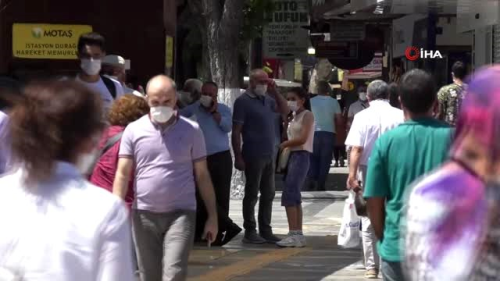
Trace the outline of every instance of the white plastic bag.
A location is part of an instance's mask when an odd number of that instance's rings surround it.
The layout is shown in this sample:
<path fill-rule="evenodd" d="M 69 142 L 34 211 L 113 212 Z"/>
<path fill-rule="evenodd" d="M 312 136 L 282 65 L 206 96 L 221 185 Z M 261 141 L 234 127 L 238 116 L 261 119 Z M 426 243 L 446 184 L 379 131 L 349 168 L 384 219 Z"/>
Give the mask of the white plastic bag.
<path fill-rule="evenodd" d="M 355 194 L 352 192 L 350 192 L 348 197 L 345 202 L 343 213 L 342 222 L 338 237 L 338 245 L 347 248 L 352 248 L 356 247 L 360 245 L 361 238 L 360 233 L 361 218 L 357 215 L 355 207 Z"/>

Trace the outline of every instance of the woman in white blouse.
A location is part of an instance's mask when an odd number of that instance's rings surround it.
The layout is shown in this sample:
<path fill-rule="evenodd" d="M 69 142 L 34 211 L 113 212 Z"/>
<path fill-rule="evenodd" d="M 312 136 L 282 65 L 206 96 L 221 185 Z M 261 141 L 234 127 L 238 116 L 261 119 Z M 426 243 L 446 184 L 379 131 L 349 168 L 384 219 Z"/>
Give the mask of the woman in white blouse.
<path fill-rule="evenodd" d="M 280 149 L 289 149 L 290 153 L 286 172 L 284 189 L 282 195 L 282 205 L 286 210 L 289 226 L 289 233 L 287 237 L 276 244 L 281 247 L 306 247 L 306 242 L 302 229 L 302 222 L 301 189 L 305 182 L 309 170 L 310 156 L 313 151 L 314 127 L 314 115 L 310 110 L 310 106 L 308 94 L 300 88 L 293 88 L 287 92 L 288 105 L 293 112 L 293 118 L 288 126 L 288 140 L 281 144 Z"/>
<path fill-rule="evenodd" d="M 82 177 L 81 172 L 90 164 L 103 126 L 101 102 L 99 96 L 76 82 L 65 81 L 61 82 L 46 82 L 29 85 L 24 91 L 26 100 L 12 108 L 9 124 L 9 134 L 12 145 L 12 154 L 16 169 L 0 178 L 0 280 L 29 280 L 72 281 L 107 280 L 134 281 L 131 253 L 130 229 L 128 223 L 128 211 L 121 200 L 103 189 L 93 186 Z"/>

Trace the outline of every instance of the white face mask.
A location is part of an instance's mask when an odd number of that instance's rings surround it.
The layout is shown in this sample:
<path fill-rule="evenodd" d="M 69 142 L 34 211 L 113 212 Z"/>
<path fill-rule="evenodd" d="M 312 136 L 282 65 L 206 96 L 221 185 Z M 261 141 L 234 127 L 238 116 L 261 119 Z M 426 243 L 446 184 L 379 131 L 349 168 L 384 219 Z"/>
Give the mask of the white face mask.
<path fill-rule="evenodd" d="M 200 102 L 204 107 L 208 108 L 212 105 L 213 99 L 212 101 L 212 97 L 204 95 L 203 94 L 200 98 Z"/>
<path fill-rule="evenodd" d="M 267 85 L 264 85 L 260 84 L 256 86 L 255 90 L 255 94 L 259 95 L 260 96 L 264 96 L 267 92 Z"/>
<path fill-rule="evenodd" d="M 296 112 L 298 110 L 298 106 L 296 101 L 288 101 L 288 105 L 291 111 Z"/>
<path fill-rule="evenodd" d="M 362 101 L 366 101 L 367 99 L 367 94 L 365 92 L 361 92 L 360 94 L 359 92 L 359 99 Z"/>
<path fill-rule="evenodd" d="M 174 112 L 173 108 L 166 106 L 159 106 L 155 107 L 151 107 L 150 112 L 151 117 L 155 123 L 164 123 L 168 122 L 171 118 L 173 116 Z"/>
<path fill-rule="evenodd" d="M 81 69 L 88 75 L 98 75 L 101 69 L 101 60 L 99 59 L 81 59 Z"/>
<path fill-rule="evenodd" d="M 83 154 L 80 156 L 76 165 L 77 169 L 79 170 L 82 175 L 90 175 L 93 171 L 94 167 L 97 162 L 98 158 L 98 151 L 94 151 L 90 153 Z"/>

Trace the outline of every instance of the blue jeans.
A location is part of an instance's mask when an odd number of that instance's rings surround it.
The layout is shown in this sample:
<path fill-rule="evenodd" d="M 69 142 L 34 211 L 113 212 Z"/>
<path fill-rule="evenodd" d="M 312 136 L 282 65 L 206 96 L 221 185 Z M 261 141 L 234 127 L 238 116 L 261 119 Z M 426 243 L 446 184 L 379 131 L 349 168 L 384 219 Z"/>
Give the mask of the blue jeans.
<path fill-rule="evenodd" d="M 287 207 L 291 207 L 298 206 L 302 203 L 301 196 L 301 189 L 304 184 L 307 177 L 307 172 L 309 168 L 310 160 L 310 153 L 306 151 L 292 151 L 288 163 L 287 172 L 285 178 L 285 184 L 284 189 L 282 193 L 282 206 Z"/>
<path fill-rule="evenodd" d="M 382 259 L 382 264 L 381 268 L 382 276 L 384 281 L 405 281 L 405 277 L 403 271 L 401 262 L 390 262 L 383 260 Z"/>
<path fill-rule="evenodd" d="M 325 186 L 327 178 L 328 177 L 333 157 L 333 153 L 335 144 L 335 134 L 330 132 L 319 131 L 314 133 L 313 153 L 311 157 L 309 173 L 309 178 L 314 181 L 318 182 L 318 189 L 325 189 Z"/>

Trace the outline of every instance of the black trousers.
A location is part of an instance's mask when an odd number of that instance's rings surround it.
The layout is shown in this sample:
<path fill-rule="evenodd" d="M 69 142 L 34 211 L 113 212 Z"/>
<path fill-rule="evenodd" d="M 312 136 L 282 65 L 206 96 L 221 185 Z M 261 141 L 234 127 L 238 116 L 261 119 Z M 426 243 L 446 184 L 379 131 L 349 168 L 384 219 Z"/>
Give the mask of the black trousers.
<path fill-rule="evenodd" d="M 229 217 L 230 199 L 230 192 L 233 164 L 232 157 L 230 151 L 225 151 L 208 156 L 207 161 L 208 168 L 213 184 L 216 197 L 217 208 L 219 229 L 218 239 L 222 237 L 222 235 L 233 222 Z M 196 236 L 196 240 L 200 241 L 204 230 L 205 223 L 208 217 L 204 203 L 198 191 L 197 192 L 197 213 Z"/>
<path fill-rule="evenodd" d="M 340 160 L 340 158 L 344 159 L 344 161 L 345 161 L 347 157 L 346 153 L 346 149 L 345 145 L 334 146 L 334 158 L 336 162 Z"/>

